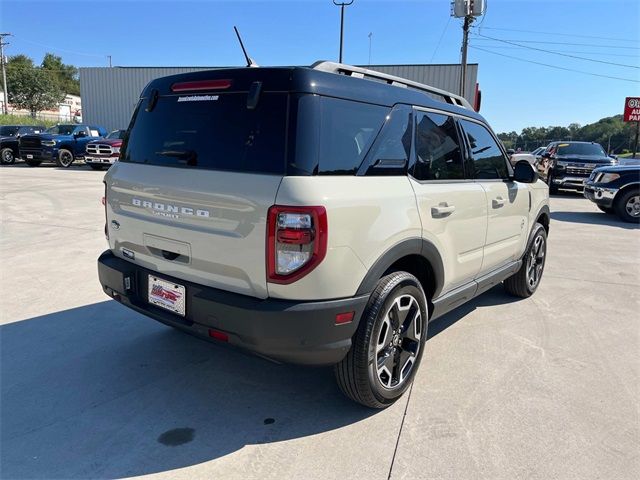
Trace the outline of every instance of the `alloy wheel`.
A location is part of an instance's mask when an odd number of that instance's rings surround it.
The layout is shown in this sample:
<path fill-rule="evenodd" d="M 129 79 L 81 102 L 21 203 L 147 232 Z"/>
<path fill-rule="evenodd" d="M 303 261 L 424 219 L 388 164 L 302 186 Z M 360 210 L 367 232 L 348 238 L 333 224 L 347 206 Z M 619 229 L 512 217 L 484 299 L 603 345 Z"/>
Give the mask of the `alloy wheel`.
<path fill-rule="evenodd" d="M 542 235 L 537 235 L 528 255 L 527 266 L 527 282 L 530 289 L 535 289 L 541 278 L 544 266 L 546 253 L 546 241 Z"/>
<path fill-rule="evenodd" d="M 631 217 L 636 218 L 640 218 L 640 194 L 638 195 L 634 195 L 630 197 L 627 201 L 625 205 L 625 210 Z"/>
<path fill-rule="evenodd" d="M 5 149 L 2 153 L 2 161 L 3 163 L 10 164 L 14 162 L 14 157 L 13 152 L 9 149 Z"/>
<path fill-rule="evenodd" d="M 384 316 L 377 338 L 375 359 L 378 380 L 384 388 L 391 389 L 400 386 L 409 376 L 415 364 L 420 346 L 420 340 L 422 333 L 422 322 L 420 306 L 416 298 L 408 294 L 404 294 L 397 297 Z"/>

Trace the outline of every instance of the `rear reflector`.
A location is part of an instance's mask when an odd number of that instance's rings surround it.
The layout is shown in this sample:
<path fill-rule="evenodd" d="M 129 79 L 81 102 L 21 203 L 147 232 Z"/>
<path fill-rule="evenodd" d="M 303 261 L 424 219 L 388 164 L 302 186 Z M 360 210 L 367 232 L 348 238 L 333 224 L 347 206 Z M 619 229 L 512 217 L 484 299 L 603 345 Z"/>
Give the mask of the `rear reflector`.
<path fill-rule="evenodd" d="M 354 317 L 354 312 L 347 312 L 345 313 L 341 313 L 336 315 L 335 322 L 336 325 L 344 324 L 352 322 Z"/>
<path fill-rule="evenodd" d="M 226 89 L 231 87 L 232 82 L 228 79 L 224 79 L 220 80 L 210 80 L 194 81 L 175 83 L 171 86 L 171 90 L 174 92 L 201 91 L 208 90 L 213 90 Z"/>
<path fill-rule="evenodd" d="M 217 330 L 211 329 L 208 330 L 209 337 L 219 341 L 228 342 L 229 338 L 227 334 L 223 332 Z"/>

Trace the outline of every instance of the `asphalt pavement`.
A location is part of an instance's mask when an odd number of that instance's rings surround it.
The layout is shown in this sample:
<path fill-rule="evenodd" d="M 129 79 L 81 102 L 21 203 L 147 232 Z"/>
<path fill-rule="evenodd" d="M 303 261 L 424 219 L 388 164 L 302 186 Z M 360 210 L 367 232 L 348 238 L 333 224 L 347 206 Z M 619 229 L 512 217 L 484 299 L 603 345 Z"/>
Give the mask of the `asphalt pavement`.
<path fill-rule="evenodd" d="M 80 166 L 67 169 L 18 165 L 0 169 L 0 477 L 8 479 L 45 478 L 73 479 L 142 476 L 160 478 L 289 479 L 607 479 L 636 480 L 640 472 L 640 229 L 603 213 L 579 195 L 568 193 L 551 198 L 552 216 L 547 265 L 539 290 L 528 300 L 514 300 L 497 287 L 431 324 L 423 363 L 409 394 L 385 411 L 367 410 L 343 398 L 335 385 L 331 369 L 279 365 L 224 346 L 213 345 L 157 323 L 123 307 L 104 295 L 97 281 L 96 258 L 107 246 L 103 235 L 102 174 Z"/>

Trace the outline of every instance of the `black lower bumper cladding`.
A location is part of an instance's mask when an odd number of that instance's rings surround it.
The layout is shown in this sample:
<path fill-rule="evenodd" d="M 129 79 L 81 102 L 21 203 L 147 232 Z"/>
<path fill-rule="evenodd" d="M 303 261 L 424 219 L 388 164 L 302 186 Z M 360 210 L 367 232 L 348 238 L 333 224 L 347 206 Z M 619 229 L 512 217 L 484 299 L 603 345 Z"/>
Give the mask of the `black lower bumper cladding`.
<path fill-rule="evenodd" d="M 98 259 L 99 280 L 105 293 L 125 305 L 156 320 L 210 340 L 223 338 L 231 344 L 279 361 L 311 365 L 330 365 L 339 362 L 351 348 L 351 338 L 355 332 L 361 315 L 366 306 L 369 296 L 365 295 L 344 299 L 315 302 L 272 299 L 261 299 L 225 291 L 189 282 L 143 268 L 116 256 L 110 251 L 106 251 Z M 186 317 L 181 316 L 147 303 L 148 275 L 156 275 L 169 281 L 173 281 L 186 287 Z M 336 324 L 336 315 L 353 312 L 353 319 L 350 323 Z"/>

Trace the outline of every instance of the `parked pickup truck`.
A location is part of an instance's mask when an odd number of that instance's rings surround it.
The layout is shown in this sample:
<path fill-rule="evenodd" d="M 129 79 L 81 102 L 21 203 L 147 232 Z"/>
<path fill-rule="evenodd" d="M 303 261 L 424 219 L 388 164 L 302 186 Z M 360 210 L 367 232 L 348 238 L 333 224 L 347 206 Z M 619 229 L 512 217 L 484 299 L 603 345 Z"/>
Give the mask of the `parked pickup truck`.
<path fill-rule="evenodd" d="M 30 166 L 34 167 L 38 166 L 43 162 L 55 162 L 59 167 L 68 168 L 77 159 L 84 159 L 86 144 L 93 140 L 107 136 L 107 132 L 105 128 L 98 126 L 82 124 L 60 124 L 46 130 L 44 133 L 36 135 L 23 135 L 19 141 L 21 158 Z"/>
<path fill-rule="evenodd" d="M 91 141 L 87 144 L 84 161 L 94 170 L 100 170 L 111 165 L 118 159 L 120 150 L 126 130 L 114 130 L 105 138 Z"/>
<path fill-rule="evenodd" d="M 16 125 L 5 125 L 0 127 L 0 162 L 3 164 L 13 164 L 16 158 L 20 158 L 19 151 L 19 137 L 26 134 L 36 134 L 44 131 L 46 127 L 42 126 Z"/>

